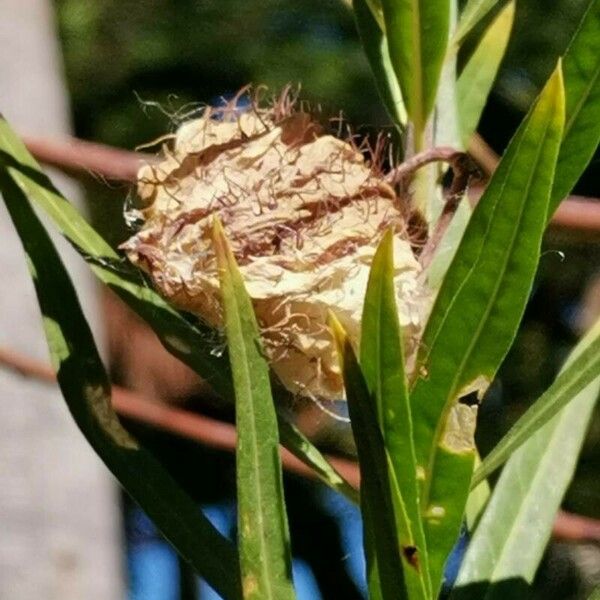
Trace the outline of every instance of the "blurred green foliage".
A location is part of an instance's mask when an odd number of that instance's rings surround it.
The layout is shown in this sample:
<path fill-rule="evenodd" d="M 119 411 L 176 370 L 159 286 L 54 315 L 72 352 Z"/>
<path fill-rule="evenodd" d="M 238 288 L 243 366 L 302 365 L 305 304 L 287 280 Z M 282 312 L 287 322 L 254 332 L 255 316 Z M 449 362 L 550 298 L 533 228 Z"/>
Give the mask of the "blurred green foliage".
<path fill-rule="evenodd" d="M 325 115 L 335 115 L 342 109 L 349 122 L 358 125 L 385 125 L 388 120 L 379 100 L 356 33 L 351 10 L 340 0 L 175 0 L 56 0 L 59 28 L 64 50 L 67 79 L 71 95 L 77 133 L 83 137 L 127 147 L 145 142 L 164 133 L 172 123 L 156 106 L 144 106 L 141 101 L 157 102 L 168 115 L 180 116 L 199 103 L 214 103 L 223 95 L 231 95 L 248 83 L 263 84 L 275 91 L 289 83 L 302 85 L 302 97 L 314 105 L 322 105 Z M 557 56 L 564 48 L 582 13 L 583 0 L 521 0 L 518 4 L 515 30 L 496 88 L 497 98 L 515 112 L 524 112 L 553 67 Z"/>
<path fill-rule="evenodd" d="M 157 102 L 170 114 L 185 112 L 193 103 L 214 103 L 222 95 L 231 95 L 248 83 L 267 85 L 272 90 L 279 90 L 288 83 L 303 85 L 302 97 L 314 104 L 321 103 L 326 114 L 335 114 L 342 108 L 353 122 L 384 124 L 386 118 L 371 82 L 371 75 L 357 38 L 351 12 L 339 0 L 298 0 L 291 2 L 276 0 L 108 0 L 101 2 L 82 0 L 59 0 L 57 4 L 61 36 L 64 46 L 67 76 L 73 104 L 77 134 L 113 144 L 129 146 L 144 142 L 165 132 L 168 122 L 158 110 L 143 109 L 139 99 Z"/>

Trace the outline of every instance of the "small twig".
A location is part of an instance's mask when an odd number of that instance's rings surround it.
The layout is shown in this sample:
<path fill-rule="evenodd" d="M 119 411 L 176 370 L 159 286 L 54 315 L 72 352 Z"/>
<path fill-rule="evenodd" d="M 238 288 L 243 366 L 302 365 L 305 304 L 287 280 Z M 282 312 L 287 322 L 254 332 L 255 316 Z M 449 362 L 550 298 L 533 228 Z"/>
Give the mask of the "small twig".
<path fill-rule="evenodd" d="M 43 138 L 24 135 L 23 140 L 31 153 L 41 162 L 47 165 L 56 167 L 70 174 L 78 174 L 85 173 L 99 176 L 109 180 L 131 182 L 135 182 L 137 178 L 137 172 L 142 164 L 156 162 L 154 155 L 132 152 L 78 139 L 73 137 L 58 139 Z"/>
<path fill-rule="evenodd" d="M 457 161 L 462 160 L 464 153 L 449 147 L 437 147 L 426 150 L 415 155 L 398 165 L 388 173 L 385 179 L 390 185 L 395 186 L 402 182 L 405 185 L 407 181 L 413 176 L 416 171 L 425 166 L 434 162 L 446 162 L 452 165 Z"/>
<path fill-rule="evenodd" d="M 594 541 L 598 542 L 600 539 L 600 521 L 564 511 L 559 511 L 556 517 L 553 529 L 553 537 L 558 540 L 579 542 L 584 541 Z"/>
<path fill-rule="evenodd" d="M 41 137 L 25 136 L 24 140 L 30 152 L 42 163 L 53 166 L 68 173 L 83 174 L 96 174 L 107 179 L 132 183 L 137 182 L 137 173 L 139 166 L 145 162 L 156 162 L 156 158 L 146 154 L 142 154 L 114 148 L 104 145 L 85 141 L 74 138 L 53 139 Z M 590 198 L 584 201 L 581 197 L 571 196 L 562 203 L 551 221 L 551 226 L 591 233 L 600 232 L 600 202 L 595 198 Z M 487 173 L 495 167 L 497 157 L 489 155 L 486 161 L 483 151 L 472 146 L 469 151 L 483 170 Z M 401 180 L 407 167 L 401 169 L 399 173 Z M 457 151 L 446 148 L 451 154 Z"/>

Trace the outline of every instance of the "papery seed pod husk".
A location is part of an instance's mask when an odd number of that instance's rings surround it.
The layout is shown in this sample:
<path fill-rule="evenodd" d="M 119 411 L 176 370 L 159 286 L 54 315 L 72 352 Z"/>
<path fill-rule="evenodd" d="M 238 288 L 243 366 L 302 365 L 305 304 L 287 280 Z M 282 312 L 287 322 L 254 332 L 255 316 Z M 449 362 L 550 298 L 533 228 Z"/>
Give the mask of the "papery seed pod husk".
<path fill-rule="evenodd" d="M 221 327 L 221 306 L 216 262 L 211 243 L 212 216 L 219 215 L 255 307 L 272 370 L 292 393 L 326 400 L 344 398 L 343 385 L 332 338 L 326 323 L 329 309 L 335 313 L 353 341 L 358 343 L 363 302 L 370 266 L 381 236 L 391 226 L 396 233 L 394 244 L 395 281 L 400 322 L 410 336 L 417 333 L 423 318 L 423 292 L 418 282 L 419 267 L 405 234 L 406 228 L 396 191 L 385 182 L 374 161 L 370 161 L 349 141 L 327 134 L 307 112 L 293 112 L 285 97 L 271 108 L 240 111 L 231 106 L 221 110 L 207 108 L 201 116 L 179 127 L 172 146 L 157 165 L 146 165 L 139 171 L 138 190 L 144 221 L 142 228 L 122 246 L 131 261 L 147 271 L 158 290 L 176 306 L 193 313 L 214 327 Z"/>

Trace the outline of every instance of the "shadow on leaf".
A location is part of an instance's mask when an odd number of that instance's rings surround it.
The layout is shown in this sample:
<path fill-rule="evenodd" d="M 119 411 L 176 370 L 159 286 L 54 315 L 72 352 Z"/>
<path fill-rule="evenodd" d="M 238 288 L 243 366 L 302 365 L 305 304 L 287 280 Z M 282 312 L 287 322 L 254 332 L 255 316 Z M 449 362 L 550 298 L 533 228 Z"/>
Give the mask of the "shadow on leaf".
<path fill-rule="evenodd" d="M 503 580 L 494 582 L 484 581 L 466 584 L 455 587 L 450 595 L 445 597 L 451 600 L 526 600 L 532 597 L 532 589 L 531 584 L 521 578 L 510 578 Z"/>

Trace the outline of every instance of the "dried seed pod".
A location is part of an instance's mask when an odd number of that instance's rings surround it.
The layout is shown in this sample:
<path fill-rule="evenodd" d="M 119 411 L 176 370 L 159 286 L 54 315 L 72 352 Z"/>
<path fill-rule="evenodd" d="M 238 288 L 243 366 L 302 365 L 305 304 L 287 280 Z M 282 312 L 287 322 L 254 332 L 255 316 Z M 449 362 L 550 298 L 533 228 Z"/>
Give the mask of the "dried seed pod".
<path fill-rule="evenodd" d="M 392 226 L 397 233 L 394 246 L 395 275 L 400 322 L 414 334 L 420 323 L 423 305 L 417 279 L 419 266 L 404 235 L 405 227 L 395 192 L 351 143 L 324 133 L 306 112 L 282 111 L 283 101 L 274 108 L 251 110 L 241 113 L 232 108 L 220 111 L 207 108 L 202 117 L 188 122 L 178 129 L 173 147 L 159 164 L 140 169 L 138 190 L 145 222 L 141 230 L 122 246 L 130 260 L 148 272 L 159 291 L 178 307 L 196 314 L 215 327 L 221 326 L 221 310 L 216 262 L 211 245 L 210 229 L 213 215 L 218 214 L 227 234 L 255 308 L 272 368 L 287 388 L 294 393 L 325 399 L 343 398 L 343 385 L 331 336 L 326 324 L 328 310 L 333 310 L 356 342 L 360 333 L 360 320 L 370 265 L 383 231 Z"/>

